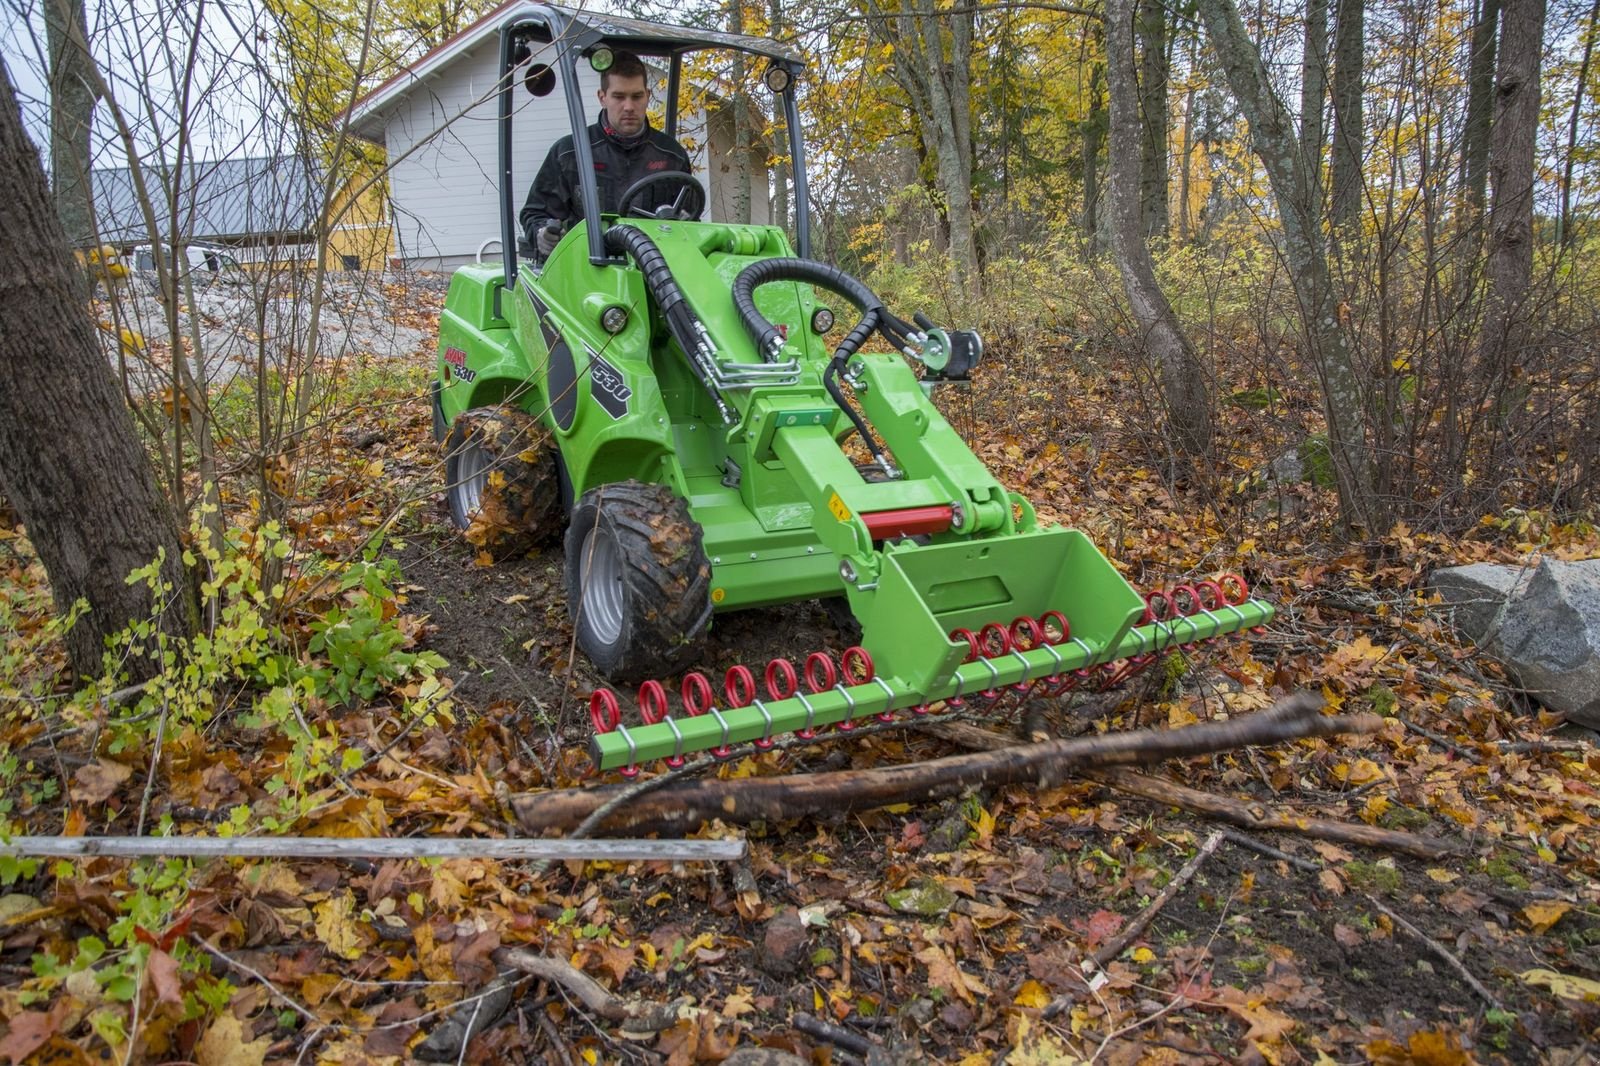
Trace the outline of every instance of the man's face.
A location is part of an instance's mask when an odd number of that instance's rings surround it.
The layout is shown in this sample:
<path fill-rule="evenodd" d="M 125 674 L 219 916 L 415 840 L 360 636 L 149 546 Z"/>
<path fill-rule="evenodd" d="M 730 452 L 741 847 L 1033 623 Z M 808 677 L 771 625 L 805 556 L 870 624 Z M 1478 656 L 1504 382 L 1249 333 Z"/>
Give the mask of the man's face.
<path fill-rule="evenodd" d="M 611 76 L 608 80 L 608 85 L 599 91 L 599 100 L 605 109 L 612 127 L 622 136 L 634 136 L 644 128 L 650 93 L 644 77 Z"/>

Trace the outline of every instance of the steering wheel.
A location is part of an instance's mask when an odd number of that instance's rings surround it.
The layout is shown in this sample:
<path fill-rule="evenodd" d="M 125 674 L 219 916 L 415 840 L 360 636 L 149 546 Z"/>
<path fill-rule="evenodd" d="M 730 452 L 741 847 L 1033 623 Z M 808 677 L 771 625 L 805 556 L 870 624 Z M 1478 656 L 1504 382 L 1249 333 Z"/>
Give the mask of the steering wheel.
<path fill-rule="evenodd" d="M 668 218 L 682 220 L 695 220 L 700 218 L 705 209 L 708 197 L 704 186 L 691 174 L 679 171 L 662 171 L 647 175 L 630 186 L 621 196 L 617 210 L 619 215 L 649 218 Z M 678 185 L 678 193 L 671 203 L 652 210 L 634 204 L 646 192 L 661 184 Z"/>

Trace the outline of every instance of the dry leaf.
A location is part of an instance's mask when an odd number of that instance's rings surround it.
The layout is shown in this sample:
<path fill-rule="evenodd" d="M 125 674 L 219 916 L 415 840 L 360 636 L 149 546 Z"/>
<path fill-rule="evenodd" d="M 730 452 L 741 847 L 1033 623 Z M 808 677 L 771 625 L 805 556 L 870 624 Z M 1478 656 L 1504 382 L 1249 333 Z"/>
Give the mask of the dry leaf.
<path fill-rule="evenodd" d="M 1027 979 L 1022 985 L 1014 999 L 1014 1004 L 1028 1008 L 1041 1009 L 1049 1005 L 1052 998 L 1043 985 L 1032 979 Z"/>
<path fill-rule="evenodd" d="M 355 923 L 355 901 L 352 893 L 347 890 L 316 905 L 314 909 L 316 934 L 332 953 L 342 958 L 352 960 L 360 957 L 364 949 L 364 942 Z"/>
<path fill-rule="evenodd" d="M 133 772 L 130 766 L 103 759 L 81 766 L 71 777 L 74 802 L 92 805 L 102 804 L 111 798 L 122 784 L 130 778 Z"/>
<path fill-rule="evenodd" d="M 272 1042 L 266 1037 L 246 1043 L 244 1030 L 238 1019 L 228 1012 L 223 1012 L 206 1032 L 195 1048 L 195 1058 L 199 1066 L 262 1066 Z"/>
<path fill-rule="evenodd" d="M 1525 983 L 1548 988 L 1558 997 L 1589 1002 L 1600 1002 L 1600 981 L 1576 977 L 1541 968 L 1524 971 L 1519 976 Z"/>
<path fill-rule="evenodd" d="M 1543 934 L 1558 922 L 1571 908 L 1571 904 L 1559 901 L 1533 902 L 1521 909 L 1521 915 L 1536 934 Z"/>

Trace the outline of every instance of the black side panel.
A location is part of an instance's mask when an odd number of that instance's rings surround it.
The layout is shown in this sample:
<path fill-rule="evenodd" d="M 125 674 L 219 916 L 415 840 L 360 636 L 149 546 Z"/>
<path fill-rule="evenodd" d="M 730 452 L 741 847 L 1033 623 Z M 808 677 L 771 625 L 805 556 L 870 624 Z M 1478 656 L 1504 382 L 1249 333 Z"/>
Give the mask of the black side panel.
<path fill-rule="evenodd" d="M 558 427 L 564 431 L 569 430 L 575 418 L 578 400 L 577 373 L 571 350 L 551 321 L 548 307 L 529 291 L 529 295 L 539 316 L 540 328 L 549 353 L 548 360 L 547 381 L 551 413 Z"/>

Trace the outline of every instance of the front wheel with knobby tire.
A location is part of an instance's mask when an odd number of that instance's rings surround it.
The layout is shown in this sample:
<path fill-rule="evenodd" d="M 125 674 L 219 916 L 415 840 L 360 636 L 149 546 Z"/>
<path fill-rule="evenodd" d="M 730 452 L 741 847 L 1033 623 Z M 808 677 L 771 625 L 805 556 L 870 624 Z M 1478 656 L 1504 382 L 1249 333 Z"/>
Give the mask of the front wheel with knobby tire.
<path fill-rule="evenodd" d="M 711 618 L 710 567 L 703 548 L 701 527 L 690 518 L 685 502 L 664 486 L 625 481 L 601 486 L 584 493 L 573 509 L 566 537 L 565 581 L 579 647 L 608 681 L 626 683 L 674 673 L 694 659 Z"/>
<path fill-rule="evenodd" d="M 563 525 L 562 493 L 555 446 L 542 426 L 525 412 L 507 406 L 466 410 L 453 421 L 445 440 L 447 500 L 452 522 L 463 531 L 467 541 L 497 559 L 513 558 L 556 541 Z"/>

